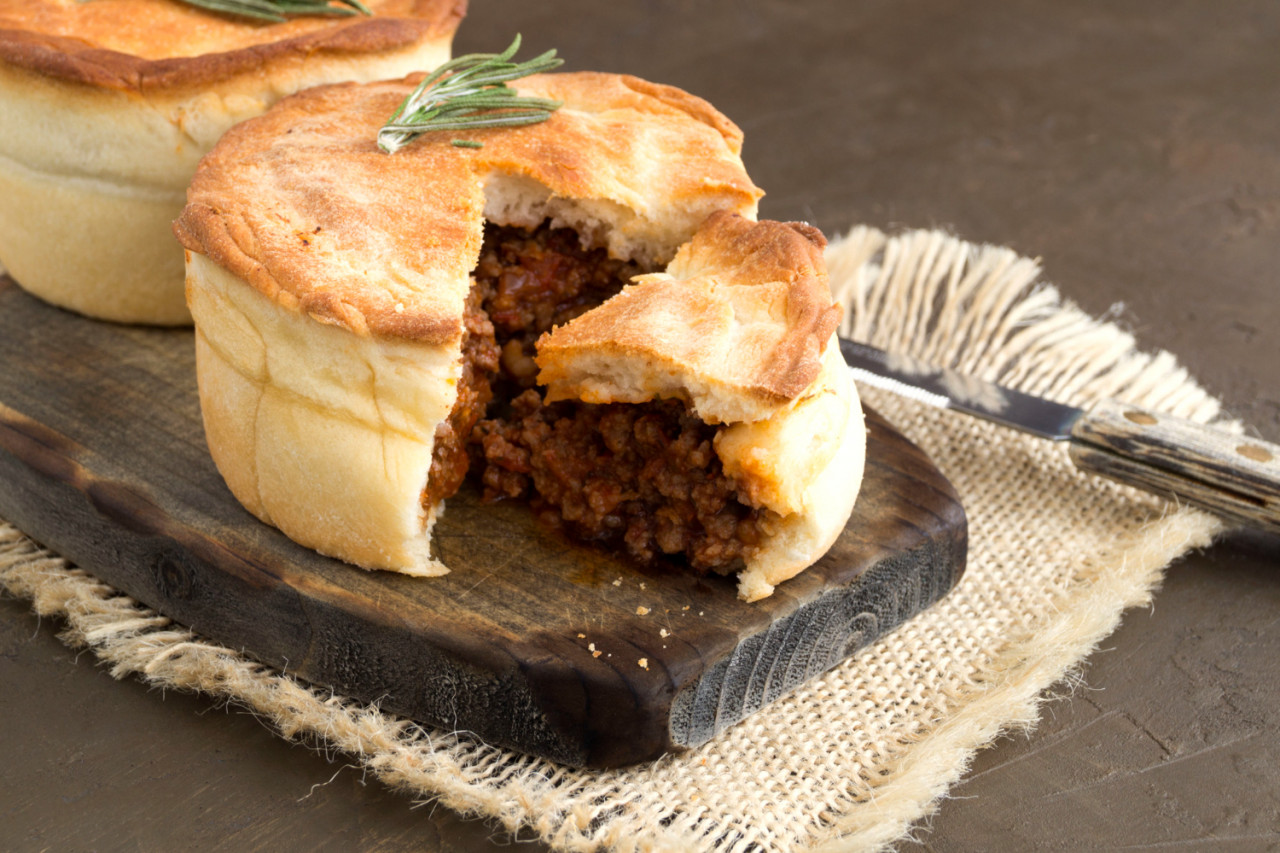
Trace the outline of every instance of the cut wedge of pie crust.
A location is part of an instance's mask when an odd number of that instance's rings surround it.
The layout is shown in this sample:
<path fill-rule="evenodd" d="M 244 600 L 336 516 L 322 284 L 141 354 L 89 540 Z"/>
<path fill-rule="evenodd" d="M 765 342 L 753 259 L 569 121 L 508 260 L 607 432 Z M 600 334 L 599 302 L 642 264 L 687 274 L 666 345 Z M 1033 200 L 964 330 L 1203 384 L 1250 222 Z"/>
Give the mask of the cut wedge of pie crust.
<path fill-rule="evenodd" d="M 209 448 L 231 491 L 250 512 L 305 546 L 363 567 L 434 576 L 449 570 L 430 553 L 431 526 L 464 477 L 476 477 L 489 499 L 522 498 L 568 535 L 647 560 L 670 558 L 698 571 L 739 574 L 739 596 L 755 601 L 823 555 L 847 523 L 862 475 L 865 437 L 859 401 L 832 337 L 840 314 L 829 296 L 821 233 L 807 225 L 753 220 L 759 195 L 740 162 L 741 132 L 707 103 L 686 93 L 626 76 L 580 73 L 529 76 L 514 88 L 565 102 L 546 122 L 525 127 L 426 134 L 393 156 L 377 150 L 376 131 L 420 79 L 323 87 L 296 95 L 229 132 L 201 164 L 174 230 L 187 250 L 187 298 L 195 323 L 200 396 Z M 459 135 L 480 147 L 453 146 Z"/>

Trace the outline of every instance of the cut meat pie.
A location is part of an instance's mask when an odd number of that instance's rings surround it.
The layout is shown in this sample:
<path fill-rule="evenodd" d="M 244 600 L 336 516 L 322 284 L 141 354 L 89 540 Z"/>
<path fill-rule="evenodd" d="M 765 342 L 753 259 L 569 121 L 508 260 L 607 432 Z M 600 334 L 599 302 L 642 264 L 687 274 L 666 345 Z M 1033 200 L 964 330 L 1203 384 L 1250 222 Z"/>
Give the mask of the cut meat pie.
<path fill-rule="evenodd" d="M 392 157 L 377 151 L 375 133 L 417 80 L 319 88 L 287 99 L 263 116 L 234 128 L 202 163 L 175 231 L 188 251 L 188 299 L 195 322 L 201 402 L 210 449 L 232 492 L 250 511 L 304 545 L 365 567 L 431 575 L 448 571 L 430 555 L 429 528 L 469 470 L 491 498 L 522 496 L 571 536 L 614 545 L 642 561 L 669 553 L 698 571 L 740 572 L 740 595 L 758 599 L 825 553 L 848 519 L 863 469 L 864 434 L 858 399 L 832 339 L 838 316 L 827 286 L 821 234 L 805 225 L 752 221 L 759 193 L 741 167 L 739 129 L 703 101 L 674 89 L 611 74 L 550 74 L 521 79 L 516 89 L 565 102 L 546 122 L 526 127 L 425 135 Z M 461 134 L 480 148 L 450 145 Z"/>
<path fill-rule="evenodd" d="M 53 303 L 99 319 L 170 325 L 190 322 L 183 294 L 183 258 L 170 230 L 198 161 L 231 124 L 260 113 L 283 96 L 315 84 L 396 77 L 447 60 L 454 31 L 465 11 L 465 0 L 370 0 L 373 17 L 303 17 L 276 24 L 220 15 L 173 0 L 0 0 L 0 262 L 26 290 Z"/>

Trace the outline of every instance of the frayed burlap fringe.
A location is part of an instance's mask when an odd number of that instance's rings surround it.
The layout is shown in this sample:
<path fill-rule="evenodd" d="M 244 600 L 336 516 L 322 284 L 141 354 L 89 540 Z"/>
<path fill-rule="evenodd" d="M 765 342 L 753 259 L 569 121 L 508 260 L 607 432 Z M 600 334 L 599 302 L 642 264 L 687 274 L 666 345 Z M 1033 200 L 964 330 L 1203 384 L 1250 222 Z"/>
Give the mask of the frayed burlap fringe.
<path fill-rule="evenodd" d="M 428 729 L 308 686 L 185 631 L 37 546 L 0 522 L 0 586 L 32 602 L 37 613 L 65 619 L 64 641 L 91 648 L 117 678 L 136 674 L 163 688 L 198 690 L 246 707 L 272 722 L 282 734 L 346 753 L 391 786 L 570 850 L 873 850 L 890 846 L 931 810 L 963 773 L 973 752 L 1003 731 L 1033 725 L 1046 688 L 1072 679 L 1075 666 L 1118 625 L 1123 609 L 1148 602 L 1166 564 L 1189 549 L 1207 544 L 1220 527 L 1214 519 L 1075 472 L 1060 448 L 866 388 L 863 396 L 930 454 L 960 491 L 970 517 L 970 558 L 965 580 L 947 599 L 826 674 L 688 754 L 610 773 L 578 771 L 493 748 L 461 734 Z M 833 289 L 849 310 L 843 333 L 927 361 L 951 365 L 1062 401 L 1081 403 L 1108 395 L 1204 422 L 1216 417 L 1219 404 L 1196 385 L 1168 354 L 1144 355 L 1122 329 L 1087 316 L 1038 280 L 1038 265 L 1003 248 L 973 245 L 936 231 L 890 235 L 859 227 L 827 250 Z"/>

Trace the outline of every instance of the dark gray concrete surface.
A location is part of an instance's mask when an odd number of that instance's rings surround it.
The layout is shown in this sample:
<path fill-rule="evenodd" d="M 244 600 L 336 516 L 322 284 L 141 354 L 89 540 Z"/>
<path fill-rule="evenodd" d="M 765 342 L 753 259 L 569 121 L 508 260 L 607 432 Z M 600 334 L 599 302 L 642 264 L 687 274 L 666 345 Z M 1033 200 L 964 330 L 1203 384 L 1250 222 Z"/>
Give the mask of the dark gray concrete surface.
<path fill-rule="evenodd" d="M 833 234 L 862 221 L 883 227 L 942 226 L 967 239 L 1008 245 L 1044 261 L 1046 278 L 1092 313 L 1112 313 L 1148 348 L 1168 348 L 1261 437 L 1280 442 L 1280 10 L 1271 2 L 1026 2 L 911 0 L 523 3 L 476 0 L 457 42 L 458 51 L 499 49 L 520 30 L 530 51 L 557 47 L 573 67 L 627 72 L 682 86 L 713 101 L 745 129 L 747 167 L 767 191 L 763 216 L 811 221 Z M 1084 668 L 1084 687 L 1058 690 L 1033 735 L 1011 735 L 978 754 L 966 780 L 904 850 L 1280 850 L 1280 539 L 1241 533 L 1173 565 L 1151 609 L 1134 611 Z M 22 601 L 0 603 L 0 848 L 18 850 L 510 850 L 510 839 L 438 807 L 416 806 L 334 757 L 286 744 L 249 715 L 212 707 L 205 698 L 153 692 L 135 680 L 113 681 L 90 656 L 71 653 L 55 639 L 57 625 L 35 619 Z"/>

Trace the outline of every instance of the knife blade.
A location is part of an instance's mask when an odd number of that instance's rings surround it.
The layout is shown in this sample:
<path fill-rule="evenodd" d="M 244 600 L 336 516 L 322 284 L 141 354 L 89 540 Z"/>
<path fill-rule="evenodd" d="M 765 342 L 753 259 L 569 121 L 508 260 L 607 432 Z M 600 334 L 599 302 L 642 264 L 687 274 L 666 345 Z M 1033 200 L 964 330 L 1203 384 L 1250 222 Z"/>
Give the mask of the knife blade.
<path fill-rule="evenodd" d="M 953 370 L 926 365 L 912 358 L 841 338 L 840 348 L 857 382 L 884 389 L 933 406 L 956 410 L 1048 440 L 1067 442 L 1070 459 L 1077 467 L 1177 501 L 1191 503 L 1216 514 L 1233 524 L 1247 524 L 1280 534 L 1280 446 L 1259 439 L 1239 435 L 1108 398 L 1083 409 L 1048 400 Z"/>

